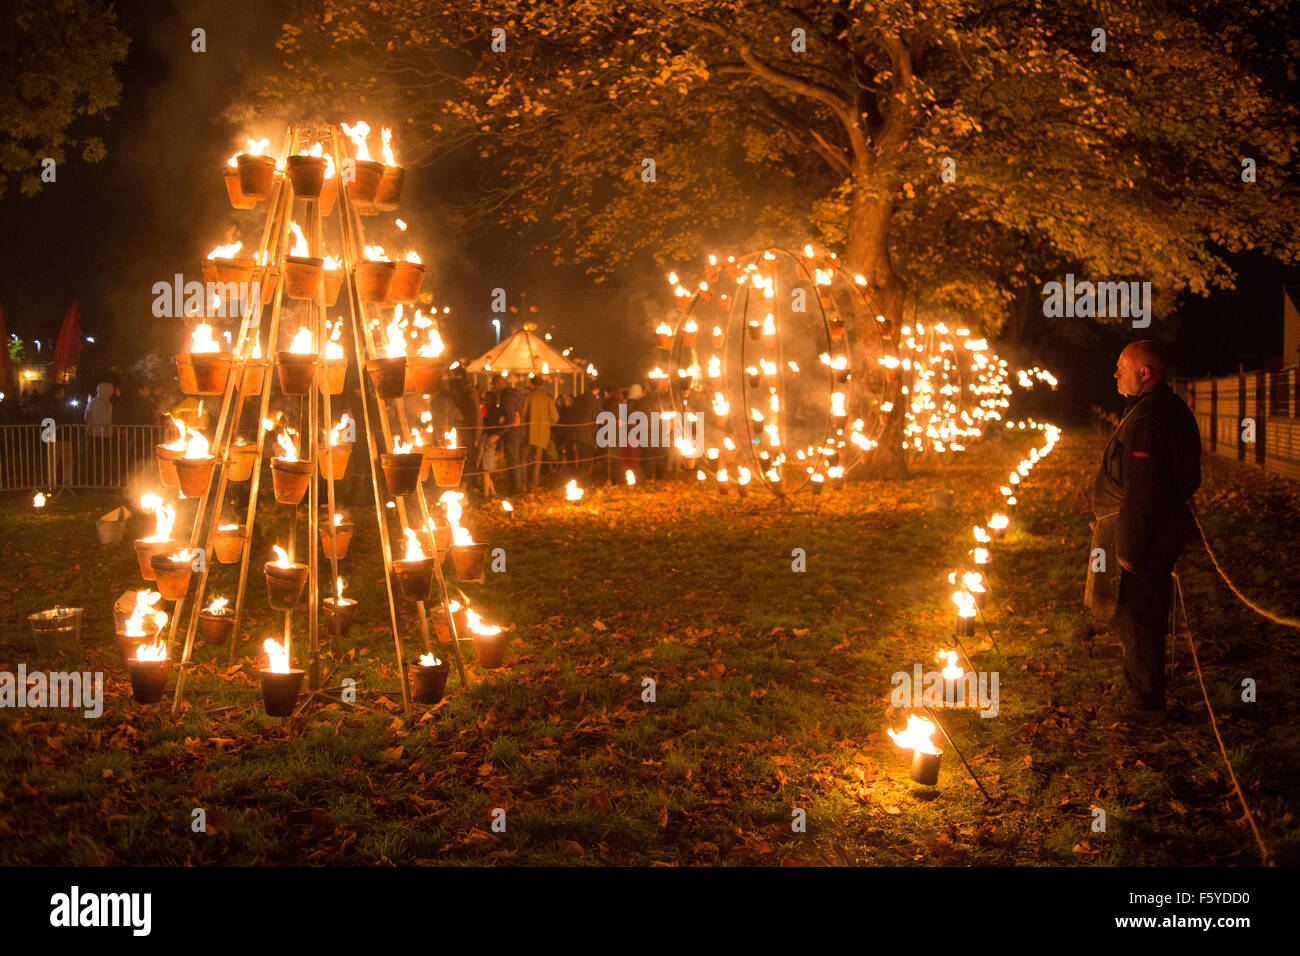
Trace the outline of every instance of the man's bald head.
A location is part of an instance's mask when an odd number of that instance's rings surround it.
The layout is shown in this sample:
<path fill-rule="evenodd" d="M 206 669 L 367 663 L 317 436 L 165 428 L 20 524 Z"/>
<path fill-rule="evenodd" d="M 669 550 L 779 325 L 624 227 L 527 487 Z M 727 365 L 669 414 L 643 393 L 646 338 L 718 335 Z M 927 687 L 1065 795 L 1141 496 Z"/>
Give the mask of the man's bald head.
<path fill-rule="evenodd" d="M 1152 390 L 1165 380 L 1168 367 L 1168 356 L 1163 344 L 1149 339 L 1131 343 L 1122 351 L 1118 360 L 1115 376 L 1119 392 L 1123 395 L 1132 397 Z"/>

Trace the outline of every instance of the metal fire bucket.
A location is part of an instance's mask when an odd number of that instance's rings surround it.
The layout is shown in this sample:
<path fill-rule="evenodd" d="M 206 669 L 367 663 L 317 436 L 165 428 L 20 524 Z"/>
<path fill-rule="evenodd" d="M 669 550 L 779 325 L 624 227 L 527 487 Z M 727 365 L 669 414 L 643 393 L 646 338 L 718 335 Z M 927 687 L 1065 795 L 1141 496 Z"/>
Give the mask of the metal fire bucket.
<path fill-rule="evenodd" d="M 42 656 L 64 656 L 79 657 L 81 652 L 80 638 L 83 612 L 81 608 L 58 607 L 29 615 L 28 619 L 31 625 L 36 645 L 37 653 Z"/>

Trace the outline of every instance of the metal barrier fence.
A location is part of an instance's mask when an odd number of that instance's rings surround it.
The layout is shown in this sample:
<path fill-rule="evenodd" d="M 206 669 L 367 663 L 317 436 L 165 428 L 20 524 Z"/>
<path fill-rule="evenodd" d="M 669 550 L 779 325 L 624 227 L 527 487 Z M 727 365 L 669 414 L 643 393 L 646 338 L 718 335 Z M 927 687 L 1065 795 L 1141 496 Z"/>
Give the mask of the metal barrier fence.
<path fill-rule="evenodd" d="M 1278 372 L 1252 372 L 1206 380 L 1177 380 L 1174 388 L 1188 403 L 1197 419 L 1204 448 L 1215 455 L 1252 464 L 1274 474 L 1300 480 L 1300 369 L 1288 369 Z"/>
<path fill-rule="evenodd" d="M 89 426 L 85 425 L 57 425 L 48 431 L 39 424 L 0 426 L 0 490 L 71 488 L 115 489 L 125 487 L 133 474 L 153 463 L 155 446 L 164 439 L 164 427 L 133 425 Z"/>

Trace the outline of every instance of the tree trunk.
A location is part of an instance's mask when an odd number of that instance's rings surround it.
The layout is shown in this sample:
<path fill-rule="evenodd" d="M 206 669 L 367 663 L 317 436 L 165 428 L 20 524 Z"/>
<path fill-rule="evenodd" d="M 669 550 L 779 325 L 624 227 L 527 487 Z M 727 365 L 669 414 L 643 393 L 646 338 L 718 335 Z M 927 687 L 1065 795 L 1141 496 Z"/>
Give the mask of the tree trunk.
<path fill-rule="evenodd" d="M 866 277 L 868 289 L 886 321 L 881 329 L 882 337 L 897 350 L 906 295 L 906 285 L 894 270 L 888 247 L 889 227 L 894 209 L 892 201 L 878 198 L 881 193 L 890 193 L 889 188 L 869 186 L 860 175 L 853 191 L 849 214 L 848 245 L 846 259 L 849 269 Z M 901 372 L 888 382 L 883 401 L 892 402 L 894 411 L 887 421 L 868 466 L 870 477 L 904 477 L 907 471 L 903 437 L 906 403 L 901 390 L 904 380 Z M 865 316 L 866 321 L 875 323 L 875 316 Z"/>

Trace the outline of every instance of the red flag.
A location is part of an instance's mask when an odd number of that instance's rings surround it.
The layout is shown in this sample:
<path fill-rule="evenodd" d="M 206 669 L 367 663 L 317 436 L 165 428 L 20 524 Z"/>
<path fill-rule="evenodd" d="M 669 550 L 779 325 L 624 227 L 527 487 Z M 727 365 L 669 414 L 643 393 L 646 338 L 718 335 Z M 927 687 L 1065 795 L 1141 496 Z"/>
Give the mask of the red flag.
<path fill-rule="evenodd" d="M 78 303 L 75 299 L 63 321 L 55 347 L 52 373 L 54 382 L 59 383 L 65 370 L 76 367 L 82 348 L 82 337 L 79 321 Z"/>
<path fill-rule="evenodd" d="M 0 308 L 0 391 L 11 397 L 16 397 L 15 383 L 9 353 L 7 332 L 5 327 L 2 308 Z"/>

